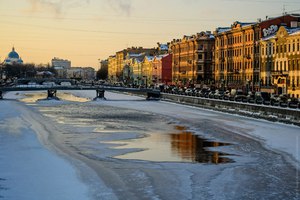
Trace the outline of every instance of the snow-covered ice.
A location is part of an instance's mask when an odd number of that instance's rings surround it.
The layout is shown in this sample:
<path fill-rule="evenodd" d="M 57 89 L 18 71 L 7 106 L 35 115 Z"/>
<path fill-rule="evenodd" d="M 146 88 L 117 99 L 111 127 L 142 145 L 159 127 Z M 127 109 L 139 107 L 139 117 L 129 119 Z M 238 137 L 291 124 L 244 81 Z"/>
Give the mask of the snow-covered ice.
<path fill-rule="evenodd" d="M 57 178 L 67 176 L 70 186 L 62 198 L 57 195 L 50 199 L 66 199 L 74 197 L 69 191 L 83 197 L 74 199 L 262 199 L 299 199 L 299 145 L 300 127 L 260 120 L 161 101 L 146 101 L 142 97 L 106 92 L 105 96 L 107 100 L 101 100 L 84 103 L 69 103 L 61 101 L 43 101 L 33 105 L 27 106 L 22 103 L 4 100 L 0 102 L 1 114 L 1 126 L 0 137 L 4 137 L 5 145 L 0 147 L 0 160 L 14 161 L 8 149 L 14 152 L 16 158 L 26 153 L 28 157 L 42 156 L 42 161 L 56 165 L 56 170 L 48 170 L 54 174 L 46 184 L 44 178 L 38 178 L 32 174 L 22 173 L 23 184 L 27 183 L 26 178 L 39 183 L 39 187 L 64 188 L 65 181 Z M 146 159 L 118 159 L 114 157 L 134 151 L 122 147 L 118 142 L 129 139 L 145 137 L 151 133 L 162 134 L 170 131 L 174 125 L 183 125 L 190 131 L 209 139 L 230 143 L 234 145 L 215 148 L 229 154 L 235 162 L 219 165 L 187 163 L 183 162 L 153 162 Z M 15 188 L 18 195 L 23 193 L 23 189 L 18 184 L 12 175 L 20 173 L 27 164 L 19 163 L 18 168 L 10 168 L 6 162 L 1 166 L 0 179 L 0 194 L 5 198 L 15 193 L 5 188 Z M 34 164 L 41 159 L 36 158 L 28 159 L 18 159 L 28 164 L 27 170 L 32 166 L 42 177 L 47 175 L 41 168 L 51 168 L 49 164 Z M 93 99 L 96 95 L 96 91 L 68 91 L 77 96 Z M 28 197 L 46 193 L 51 190 L 36 192 L 29 187 Z M 5 98 L 21 98 L 23 93 L 16 94 L 12 93 L 6 94 Z M 21 151 L 13 150 L 25 146 Z M 20 144 L 16 138 L 19 135 Z M 11 118 L 16 120 L 4 121 Z M 48 131 L 40 133 L 43 129 Z M 98 177 L 93 179 L 93 174 Z M 9 135 L 4 130 L 8 130 Z"/>
<path fill-rule="evenodd" d="M 75 167 L 51 151 L 45 148 L 38 140 L 37 136 L 30 128 L 30 124 L 24 120 L 21 112 L 17 108 L 19 107 L 14 107 L 14 103 L 6 101 L 0 101 L 0 117 L 1 121 L 0 128 L 0 158 L 1 166 L 0 177 L 2 181 L 0 181 L 1 189 L 0 188 L 1 199 L 30 200 L 38 200 L 42 199 L 46 200 L 63 199 L 69 200 L 80 199 L 90 199 L 88 186 L 81 181 L 78 175 Z"/>

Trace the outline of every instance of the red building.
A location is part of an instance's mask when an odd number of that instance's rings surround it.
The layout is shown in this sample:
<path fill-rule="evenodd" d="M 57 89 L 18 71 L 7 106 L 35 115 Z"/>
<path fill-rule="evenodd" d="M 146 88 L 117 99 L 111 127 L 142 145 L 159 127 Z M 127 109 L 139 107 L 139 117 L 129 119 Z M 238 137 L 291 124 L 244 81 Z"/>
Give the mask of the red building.
<path fill-rule="evenodd" d="M 161 55 L 155 56 L 155 57 L 153 61 L 152 80 L 153 84 L 158 84 L 162 83 L 167 84 L 171 84 L 172 80 L 172 54 L 163 54 L 165 55 Z"/>

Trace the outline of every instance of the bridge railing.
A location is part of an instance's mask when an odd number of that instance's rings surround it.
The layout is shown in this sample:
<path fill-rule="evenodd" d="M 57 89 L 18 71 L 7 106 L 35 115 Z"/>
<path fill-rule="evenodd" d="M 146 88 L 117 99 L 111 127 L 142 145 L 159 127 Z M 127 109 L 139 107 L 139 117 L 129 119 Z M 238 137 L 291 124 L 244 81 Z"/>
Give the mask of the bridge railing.
<path fill-rule="evenodd" d="M 73 85 L 69 86 L 53 85 L 52 86 L 48 85 L 14 85 L 16 86 L 6 87 L 0 87 L 0 91 L 2 92 L 17 91 L 35 91 L 48 90 L 49 94 L 49 91 L 58 90 L 95 90 L 98 98 L 99 91 L 103 91 L 103 95 L 100 95 L 100 96 L 104 96 L 104 91 L 118 91 L 123 92 L 138 93 L 142 93 L 146 95 L 147 95 L 147 99 L 155 98 L 159 98 L 160 96 L 160 90 L 145 88 L 132 88 L 122 87 L 102 86 L 91 86 Z"/>

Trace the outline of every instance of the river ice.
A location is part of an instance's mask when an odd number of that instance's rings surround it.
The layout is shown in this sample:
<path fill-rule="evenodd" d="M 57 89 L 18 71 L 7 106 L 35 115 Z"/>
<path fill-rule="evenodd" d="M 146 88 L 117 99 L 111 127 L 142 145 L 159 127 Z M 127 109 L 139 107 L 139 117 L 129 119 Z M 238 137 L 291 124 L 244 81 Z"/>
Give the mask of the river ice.
<path fill-rule="evenodd" d="M 33 200 L 36 194 L 47 196 L 47 192 L 65 188 L 64 184 L 69 184 L 65 193 L 52 193 L 52 199 L 183 199 L 299 199 L 299 145 L 299 127 L 210 111 L 177 104 L 158 101 L 146 101 L 140 97 L 105 92 L 106 101 L 102 100 L 84 103 L 71 103 L 52 101 L 44 101 L 31 105 L 10 101 L 0 101 L 1 113 L 1 124 L 7 131 L 1 128 L 1 139 L 0 162 L 5 161 L 5 165 L 1 164 L 0 181 L 0 194 L 3 199 L 26 199 L 21 197 L 25 194 Z M 128 149 L 121 145 L 127 143 L 129 139 L 140 139 L 147 140 L 147 136 L 154 134 L 165 134 L 173 131 L 175 125 L 184 126 L 190 131 L 205 138 L 233 144 L 210 149 L 214 151 L 221 151 L 228 154 L 236 162 L 217 165 L 176 161 L 176 162 L 151 161 L 146 158 L 132 159 L 120 158 L 121 155 L 146 150 L 140 147 Z M 21 146 L 15 137 L 7 136 L 6 131 L 13 135 L 15 129 L 19 130 L 19 134 L 25 136 L 20 139 L 21 143 L 30 144 L 37 148 L 26 148 L 21 151 L 13 150 Z M 15 174 L 21 174 L 23 185 L 33 182 L 39 183 L 39 193 L 32 187 L 20 187 Z M 14 157 L 34 156 L 33 149 L 39 156 L 34 159 L 18 159 L 17 168 L 10 168 L 7 163 L 14 163 Z M 86 91 L 72 91 L 76 95 L 93 99 L 96 92 Z M 49 178 L 39 178 L 38 174 L 45 175 L 48 168 L 52 169 L 53 176 Z M 35 169 L 33 173 L 22 173 L 22 166 Z M 17 98 L 13 93 L 4 96 L 8 98 Z M 44 160 L 46 166 L 35 164 Z M 18 198 L 9 198 L 12 194 L 19 195 Z M 54 171 L 50 164 L 57 165 Z M 14 152 L 15 156 L 11 156 L 10 151 Z M 24 120 L 14 120 L 19 117 Z M 59 180 L 54 177 L 64 177 Z"/>

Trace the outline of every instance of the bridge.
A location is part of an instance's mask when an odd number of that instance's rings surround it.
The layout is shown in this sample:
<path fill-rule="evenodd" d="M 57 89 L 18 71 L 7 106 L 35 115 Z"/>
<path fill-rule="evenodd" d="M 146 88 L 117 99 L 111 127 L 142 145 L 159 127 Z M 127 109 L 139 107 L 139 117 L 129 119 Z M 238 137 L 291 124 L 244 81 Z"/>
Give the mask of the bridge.
<path fill-rule="evenodd" d="M 102 86 L 86 86 L 78 85 L 62 86 L 56 85 L 52 86 L 38 85 L 16 85 L 14 86 L 8 86 L 0 87 L 0 99 L 3 99 L 3 96 L 5 92 L 19 91 L 47 91 L 47 98 L 52 98 L 56 97 L 56 94 L 58 90 L 95 90 L 96 92 L 96 99 L 98 98 L 105 99 L 104 95 L 105 91 L 112 91 L 127 92 L 137 94 L 141 94 L 145 95 L 147 100 L 155 99 L 159 99 L 160 97 L 160 90 L 145 88 L 128 88 L 124 87 Z"/>

